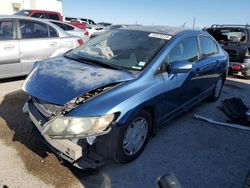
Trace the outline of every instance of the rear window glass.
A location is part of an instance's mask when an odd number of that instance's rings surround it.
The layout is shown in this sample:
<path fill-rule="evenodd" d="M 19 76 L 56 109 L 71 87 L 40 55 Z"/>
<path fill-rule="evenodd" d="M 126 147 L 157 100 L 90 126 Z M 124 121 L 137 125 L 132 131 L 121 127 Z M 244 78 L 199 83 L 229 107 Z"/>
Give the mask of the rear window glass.
<path fill-rule="evenodd" d="M 65 29 L 66 31 L 70 31 L 74 30 L 74 27 L 70 26 L 66 24 L 64 24 Z"/>
<path fill-rule="evenodd" d="M 22 10 L 18 11 L 15 13 L 13 14 L 16 15 L 26 16 L 32 11 L 27 10 Z"/>
<path fill-rule="evenodd" d="M 0 40 L 9 40 L 14 38 L 13 31 L 13 22 L 11 21 L 0 21 Z"/>
<path fill-rule="evenodd" d="M 65 19 L 64 17 L 65 21 L 74 22 L 72 21 L 77 21 L 77 18 L 69 17 L 65 17 Z"/>
<path fill-rule="evenodd" d="M 61 23 L 57 22 L 51 22 L 56 25 L 62 29 L 65 30 L 65 25 Z"/>
<path fill-rule="evenodd" d="M 59 15 L 58 14 L 48 13 L 47 14 L 47 18 L 53 20 L 60 20 Z"/>
<path fill-rule="evenodd" d="M 43 23 L 36 22 L 27 20 L 20 20 L 20 27 L 22 38 L 26 39 L 37 38 L 45 38 L 49 37 L 47 25 Z"/>
<path fill-rule="evenodd" d="M 35 13 L 31 15 L 31 17 L 40 18 L 40 19 L 44 19 L 45 17 L 43 13 Z"/>
<path fill-rule="evenodd" d="M 213 40 L 208 37 L 202 37 L 204 36 L 200 37 L 201 54 L 202 57 L 204 57 L 216 54 L 218 53 L 218 48 L 216 44 Z"/>
<path fill-rule="evenodd" d="M 55 29 L 50 26 L 49 27 L 49 31 L 51 39 L 53 37 L 58 37 L 58 35 Z"/>
<path fill-rule="evenodd" d="M 234 43 L 238 43 L 245 42 L 247 38 L 246 33 L 244 30 L 240 30 L 235 28 L 231 29 L 213 29 L 208 31 L 216 40 L 222 43 L 232 42 Z"/>

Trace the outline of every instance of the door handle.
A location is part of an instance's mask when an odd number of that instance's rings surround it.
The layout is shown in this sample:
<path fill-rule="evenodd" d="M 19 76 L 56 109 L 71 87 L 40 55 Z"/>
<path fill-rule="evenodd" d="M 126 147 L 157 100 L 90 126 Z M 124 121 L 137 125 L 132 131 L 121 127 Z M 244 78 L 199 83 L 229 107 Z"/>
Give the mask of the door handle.
<path fill-rule="evenodd" d="M 55 42 L 52 42 L 48 44 L 51 46 L 55 46 L 59 43 Z"/>
<path fill-rule="evenodd" d="M 196 71 L 196 73 L 201 73 L 202 71 L 202 69 L 201 68 L 197 68 Z"/>
<path fill-rule="evenodd" d="M 5 50 L 9 50 L 14 49 L 15 46 L 13 45 L 6 45 L 3 47 Z"/>
<path fill-rule="evenodd" d="M 202 71 L 202 69 L 201 68 L 197 68 L 195 72 L 195 75 L 198 76 L 199 76 Z"/>

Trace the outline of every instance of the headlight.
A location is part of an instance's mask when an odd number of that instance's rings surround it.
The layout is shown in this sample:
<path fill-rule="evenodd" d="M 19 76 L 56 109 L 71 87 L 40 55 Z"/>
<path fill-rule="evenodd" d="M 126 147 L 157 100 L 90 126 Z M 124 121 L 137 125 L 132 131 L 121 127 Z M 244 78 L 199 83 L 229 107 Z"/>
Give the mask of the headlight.
<path fill-rule="evenodd" d="M 107 130 L 107 129 L 113 121 L 116 115 L 112 114 L 108 114 L 110 115 L 106 115 L 98 117 L 63 117 L 65 116 L 58 117 L 53 120 L 46 125 L 42 133 L 44 135 L 48 135 L 55 138 L 62 138 L 85 137 L 93 135 L 99 135 L 107 133 L 110 130 Z"/>

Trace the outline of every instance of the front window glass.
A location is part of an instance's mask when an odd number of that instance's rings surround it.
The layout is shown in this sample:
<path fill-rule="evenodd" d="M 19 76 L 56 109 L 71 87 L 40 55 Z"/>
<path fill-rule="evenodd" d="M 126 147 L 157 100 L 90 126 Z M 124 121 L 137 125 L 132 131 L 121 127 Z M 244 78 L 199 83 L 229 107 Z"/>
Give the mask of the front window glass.
<path fill-rule="evenodd" d="M 13 22 L 11 21 L 0 21 L 0 40 L 9 40 L 14 38 L 13 31 Z"/>
<path fill-rule="evenodd" d="M 185 39 L 175 46 L 171 51 L 168 57 L 168 62 L 171 63 L 172 63 L 176 61 L 188 61 L 192 63 L 198 60 L 198 55 L 199 51 L 198 50 L 197 41 L 195 37 L 191 37 L 186 39 Z"/>
<path fill-rule="evenodd" d="M 92 39 L 87 43 L 69 53 L 69 55 L 74 55 L 81 58 L 87 59 L 120 68 L 129 70 L 140 71 L 148 64 L 151 59 L 168 40 L 164 37 L 160 38 L 154 37 L 149 32 L 130 30 L 121 30 L 117 30 L 111 31 Z M 163 36 L 168 36 L 166 35 L 160 35 Z"/>

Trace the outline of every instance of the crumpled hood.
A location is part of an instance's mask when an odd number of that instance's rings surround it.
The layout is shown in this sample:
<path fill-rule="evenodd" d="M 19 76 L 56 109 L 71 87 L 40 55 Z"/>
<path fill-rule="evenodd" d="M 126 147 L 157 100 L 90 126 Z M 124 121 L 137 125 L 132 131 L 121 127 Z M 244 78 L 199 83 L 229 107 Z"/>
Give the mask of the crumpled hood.
<path fill-rule="evenodd" d="M 90 65 L 86 64 L 63 57 L 57 57 L 55 58 L 46 60 L 41 62 L 34 68 L 26 79 L 23 86 L 23 90 L 30 95 L 42 100 L 55 104 L 59 105 L 63 105 L 72 99 L 83 94 L 87 92 L 112 83 L 117 83 L 125 81 L 130 80 L 136 77 L 136 76 L 127 72 L 95 66 Z"/>

